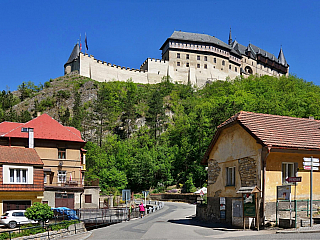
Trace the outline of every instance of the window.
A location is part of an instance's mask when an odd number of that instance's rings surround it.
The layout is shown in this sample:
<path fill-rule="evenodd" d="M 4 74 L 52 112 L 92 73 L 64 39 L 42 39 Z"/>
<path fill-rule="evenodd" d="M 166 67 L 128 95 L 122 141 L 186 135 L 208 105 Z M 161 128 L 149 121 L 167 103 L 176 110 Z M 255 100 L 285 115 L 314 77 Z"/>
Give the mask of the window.
<path fill-rule="evenodd" d="M 204 68 L 207 69 L 207 64 L 204 64 Z"/>
<path fill-rule="evenodd" d="M 225 65 L 225 61 L 223 59 L 222 63 L 223 67 Z"/>
<path fill-rule="evenodd" d="M 293 162 L 283 162 L 282 165 L 282 184 L 290 184 L 285 180 L 289 177 L 295 177 L 296 175 L 297 168 L 298 164 Z"/>
<path fill-rule="evenodd" d="M 228 186 L 235 186 L 235 167 L 227 167 L 226 170 L 227 175 L 226 184 Z"/>
<path fill-rule="evenodd" d="M 197 64 L 197 68 L 200 68 L 200 64 Z"/>
<path fill-rule="evenodd" d="M 58 148 L 58 159 L 66 159 L 66 149 L 64 148 Z"/>
<path fill-rule="evenodd" d="M 92 203 L 92 195 L 90 194 L 86 194 L 85 197 L 85 203 Z"/>
<path fill-rule="evenodd" d="M 10 169 L 10 183 L 27 183 L 27 169 Z"/>
<path fill-rule="evenodd" d="M 58 171 L 58 182 L 66 182 L 66 171 Z"/>
<path fill-rule="evenodd" d="M 216 63 L 216 58 L 214 58 L 214 63 Z"/>
<path fill-rule="evenodd" d="M 200 60 L 200 56 L 198 54 L 197 56 L 197 60 Z"/>
<path fill-rule="evenodd" d="M 180 66 L 180 62 L 177 62 L 177 66 Z"/>
<path fill-rule="evenodd" d="M 47 175 L 48 174 L 44 173 L 44 183 L 47 183 Z"/>
<path fill-rule="evenodd" d="M 189 59 L 189 54 L 186 54 L 186 59 Z"/>
<path fill-rule="evenodd" d="M 237 67 L 235 67 L 235 72 L 237 72 Z"/>
<path fill-rule="evenodd" d="M 229 69 L 231 70 L 231 65 L 229 65 Z"/>
<path fill-rule="evenodd" d="M 180 58 L 180 53 L 177 53 L 177 58 Z"/>
<path fill-rule="evenodd" d="M 204 61 L 207 61 L 207 56 L 204 56 Z"/>
<path fill-rule="evenodd" d="M 189 62 L 187 62 L 186 65 L 186 67 L 189 67 Z"/>

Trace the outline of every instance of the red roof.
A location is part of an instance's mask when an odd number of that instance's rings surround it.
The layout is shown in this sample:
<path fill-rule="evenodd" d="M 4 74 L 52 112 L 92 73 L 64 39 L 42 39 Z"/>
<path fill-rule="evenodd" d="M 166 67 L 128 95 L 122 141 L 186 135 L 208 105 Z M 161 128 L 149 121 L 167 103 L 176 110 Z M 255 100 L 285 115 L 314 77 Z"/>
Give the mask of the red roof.
<path fill-rule="evenodd" d="M 72 127 L 66 127 L 62 125 L 57 121 L 52 118 L 47 114 L 42 114 L 41 116 L 37 117 L 26 123 L 20 123 L 4 122 L 0 124 L 0 131 L 1 137 L 24 138 L 28 138 L 28 132 L 21 132 L 21 128 L 34 128 L 34 138 L 36 139 L 59 140 L 63 141 L 84 142 L 81 137 L 80 131 Z"/>
<path fill-rule="evenodd" d="M 223 129 L 233 124 L 238 123 L 264 146 L 299 149 L 312 150 L 320 150 L 320 121 L 311 119 L 265 114 L 241 111 L 218 126 L 217 132 L 210 144 L 204 157 L 203 161 L 206 161 L 206 158 L 212 149 L 222 130 Z"/>
<path fill-rule="evenodd" d="M 266 114 L 249 112 L 241 111 L 217 127 L 219 129 L 233 122 L 238 122 L 257 138 L 266 146 L 274 146 L 294 148 L 320 149 L 320 121 L 306 118 L 299 118 L 284 116 Z"/>
<path fill-rule="evenodd" d="M 35 150 L 36 149 L 28 148 L 12 147 L 4 146 L 0 146 L 0 163 L 20 164 L 37 165 L 43 165 L 43 163 L 39 156 Z"/>

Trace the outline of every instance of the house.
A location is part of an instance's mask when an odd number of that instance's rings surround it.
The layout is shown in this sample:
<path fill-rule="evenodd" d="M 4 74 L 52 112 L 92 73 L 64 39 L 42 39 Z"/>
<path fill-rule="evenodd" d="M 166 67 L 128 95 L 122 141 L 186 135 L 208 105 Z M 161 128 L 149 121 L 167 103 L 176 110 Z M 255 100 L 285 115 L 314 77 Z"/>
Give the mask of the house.
<path fill-rule="evenodd" d="M 303 200 L 309 199 L 310 189 L 310 171 L 297 169 L 303 169 L 303 158 L 320 158 L 320 121 L 311 118 L 307 119 L 248 112 L 242 111 L 233 116 L 218 126 L 217 130 L 201 162 L 208 165 L 208 206 L 201 214 L 199 207 L 198 215 L 214 221 L 231 223 L 239 226 L 243 225 L 242 193 L 243 189 L 258 189 L 262 192 L 257 195 L 259 215 L 262 223 L 276 220 L 276 204 L 277 200 L 289 199 L 291 193 L 291 199 Z M 313 200 L 320 200 L 320 185 L 314 183 L 313 190 Z M 303 178 L 296 186 L 286 180 L 290 177 L 297 177 Z M 320 174 L 317 170 L 313 172 L 313 182 L 320 182 Z M 221 199 L 225 202 L 225 211 L 222 215 L 220 207 Z M 302 202 L 297 206 L 302 209 L 307 207 L 300 204 L 307 204 Z M 280 213 L 288 218 L 289 211 Z M 298 214 L 307 216 L 305 211 Z M 314 202 L 314 208 L 320 203 Z"/>
<path fill-rule="evenodd" d="M 81 137 L 80 131 L 72 127 L 65 127 L 45 113 L 26 123 L 22 123 L 4 122 L 0 123 L 0 146 L 18 147 L 27 149 L 33 148 L 44 164 L 43 171 L 44 192 L 42 202 L 47 204 L 52 207 L 68 207 L 72 209 L 82 207 L 84 203 L 93 199 L 99 198 L 99 195 L 90 198 L 91 193 L 86 194 L 84 189 L 85 157 L 86 152 L 83 148 L 86 142 Z"/>
<path fill-rule="evenodd" d="M 252 44 L 245 46 L 232 39 L 230 29 L 228 43 L 207 34 L 203 34 L 178 31 L 174 31 L 164 42 L 160 48 L 162 59 L 148 58 L 141 64 L 140 69 L 118 66 L 101 60 L 95 59 L 93 55 L 89 55 L 80 51 L 80 45 L 76 44 L 73 49 L 68 60 L 64 65 L 64 69 L 65 75 L 75 73 L 92 79 L 100 82 L 117 81 L 126 81 L 130 78 L 134 83 L 153 84 L 158 83 L 162 81 L 163 77 L 170 76 L 174 82 L 185 84 L 189 83 L 198 87 L 203 87 L 206 83 L 218 80 L 226 80 L 228 77 L 232 79 L 238 76 L 248 76 L 252 74 L 260 76 L 265 75 L 278 76 L 288 75 L 289 71 L 289 67 L 281 47 L 278 57 Z"/>
<path fill-rule="evenodd" d="M 18 209 L 23 210 L 30 206 L 36 202 L 41 202 L 43 198 L 44 187 L 43 176 L 43 163 L 34 149 L 18 147 L 0 146 L 0 214 L 8 210 Z"/>

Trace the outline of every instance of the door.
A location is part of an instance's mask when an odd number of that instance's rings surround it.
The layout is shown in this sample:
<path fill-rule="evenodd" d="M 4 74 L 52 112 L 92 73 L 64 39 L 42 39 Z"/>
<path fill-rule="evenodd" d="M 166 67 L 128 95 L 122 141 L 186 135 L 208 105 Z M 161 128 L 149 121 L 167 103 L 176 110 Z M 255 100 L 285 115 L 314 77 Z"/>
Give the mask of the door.
<path fill-rule="evenodd" d="M 55 196 L 55 207 L 66 207 L 72 209 L 74 209 L 74 194 L 72 193 L 56 193 Z"/>
<path fill-rule="evenodd" d="M 10 210 L 24 210 L 31 206 L 31 200 L 26 200 L 24 201 L 3 201 L 3 213 Z"/>

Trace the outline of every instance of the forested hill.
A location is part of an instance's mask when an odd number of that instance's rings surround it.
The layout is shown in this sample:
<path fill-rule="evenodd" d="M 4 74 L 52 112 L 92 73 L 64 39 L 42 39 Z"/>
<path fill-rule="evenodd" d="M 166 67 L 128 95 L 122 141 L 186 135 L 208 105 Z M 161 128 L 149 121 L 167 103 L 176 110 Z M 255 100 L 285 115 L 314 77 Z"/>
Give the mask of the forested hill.
<path fill-rule="evenodd" d="M 131 82 L 119 82 L 99 83 L 76 75 L 72 75 L 48 81 L 43 85 L 36 86 L 31 82 L 23 83 L 15 93 L 2 91 L 0 98 L 1 104 L 0 115 L 1 121 L 27 121 L 38 112 L 45 112 L 63 124 L 73 126 L 81 130 L 83 138 L 87 141 L 86 149 L 88 149 L 86 178 L 90 179 L 99 178 L 102 191 L 107 192 L 114 192 L 120 189 L 127 188 L 137 191 L 153 188 L 160 190 L 166 186 L 176 184 L 184 185 L 185 191 L 192 191 L 195 186 L 199 187 L 206 183 L 207 175 L 205 169 L 200 164 L 203 155 L 218 125 L 228 118 L 241 110 L 255 112 L 306 118 L 313 115 L 315 119 L 320 119 L 320 87 L 293 76 L 277 78 L 268 76 L 258 77 L 252 76 L 246 79 L 239 78 L 234 80 L 212 82 L 202 89 L 195 89 L 191 86 L 171 83 L 170 79 L 164 79 L 162 83 L 154 85 L 135 84 Z"/>

